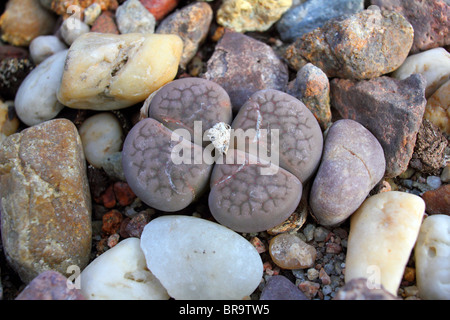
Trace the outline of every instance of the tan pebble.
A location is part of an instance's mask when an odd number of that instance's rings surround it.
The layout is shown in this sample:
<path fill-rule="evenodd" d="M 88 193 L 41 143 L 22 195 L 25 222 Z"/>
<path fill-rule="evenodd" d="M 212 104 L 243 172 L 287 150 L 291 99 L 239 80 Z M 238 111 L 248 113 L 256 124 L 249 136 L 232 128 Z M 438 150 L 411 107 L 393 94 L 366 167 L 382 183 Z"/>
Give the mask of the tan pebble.
<path fill-rule="evenodd" d="M 450 80 L 449 80 L 438 88 L 434 94 L 427 100 L 427 104 L 425 109 L 424 118 L 430 120 L 434 125 L 438 126 L 441 130 L 447 134 L 450 134 Z"/>
<path fill-rule="evenodd" d="M 381 285 L 392 294 L 396 295 L 407 263 L 418 235 L 425 209 L 425 203 L 420 197 L 405 192 L 391 191 L 378 194 L 368 198 L 352 216 L 351 219 L 347 250 L 345 278 L 346 283 L 357 278 L 367 278 L 375 286 Z"/>
<path fill-rule="evenodd" d="M 281 268 L 288 269 L 301 269 L 313 267 L 316 257 L 316 249 L 312 246 L 306 243 L 294 234 L 284 233 L 285 234 L 280 234 L 271 239 L 269 246 L 269 252 L 272 258 L 273 262 Z"/>

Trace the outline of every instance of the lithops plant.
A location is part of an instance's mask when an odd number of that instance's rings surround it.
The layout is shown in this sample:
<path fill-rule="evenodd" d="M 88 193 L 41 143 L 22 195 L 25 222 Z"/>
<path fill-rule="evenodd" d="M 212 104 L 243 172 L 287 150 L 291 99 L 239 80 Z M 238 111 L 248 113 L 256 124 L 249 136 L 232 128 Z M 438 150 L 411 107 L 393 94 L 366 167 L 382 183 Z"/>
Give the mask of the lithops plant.
<path fill-rule="evenodd" d="M 269 89 L 256 92 L 242 107 L 232 123 L 232 107 L 228 95 L 222 87 L 216 83 L 200 78 L 184 78 L 173 81 L 164 86 L 149 99 L 144 114 L 147 118 L 140 120 L 132 129 L 125 140 L 123 150 L 123 164 L 125 176 L 131 188 L 142 201 L 159 210 L 170 212 L 181 210 L 197 199 L 201 194 L 210 188 L 209 205 L 212 214 L 218 222 L 238 232 L 257 232 L 269 229 L 281 223 L 291 215 L 299 204 L 302 193 L 302 186 L 311 176 L 319 164 L 323 145 L 322 132 L 316 119 L 302 102 L 281 91 Z M 229 130 L 229 145 L 219 147 L 216 143 L 208 141 L 218 137 L 222 129 Z"/>

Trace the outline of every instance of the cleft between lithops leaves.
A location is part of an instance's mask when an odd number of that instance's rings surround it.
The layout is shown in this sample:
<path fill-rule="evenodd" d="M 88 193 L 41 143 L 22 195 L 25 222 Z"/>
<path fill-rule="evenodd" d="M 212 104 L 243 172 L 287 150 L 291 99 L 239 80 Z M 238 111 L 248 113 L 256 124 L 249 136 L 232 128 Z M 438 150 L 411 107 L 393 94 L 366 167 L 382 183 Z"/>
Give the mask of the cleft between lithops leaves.
<path fill-rule="evenodd" d="M 221 154 L 225 154 L 228 150 L 230 142 L 231 132 L 231 127 L 229 124 L 222 122 L 217 123 L 211 128 L 206 131 L 207 138 L 211 141 L 217 151 L 218 150 Z"/>

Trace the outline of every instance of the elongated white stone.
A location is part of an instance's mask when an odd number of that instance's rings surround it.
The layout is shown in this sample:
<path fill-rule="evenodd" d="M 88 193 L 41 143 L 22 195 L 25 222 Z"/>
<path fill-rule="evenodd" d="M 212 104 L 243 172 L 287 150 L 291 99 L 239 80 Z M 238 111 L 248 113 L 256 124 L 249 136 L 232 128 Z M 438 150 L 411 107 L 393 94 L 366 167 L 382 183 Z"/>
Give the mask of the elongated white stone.
<path fill-rule="evenodd" d="M 422 224 L 415 248 L 415 260 L 417 284 L 420 298 L 432 300 L 446 300 L 450 299 L 450 216 L 437 214 L 426 218 Z"/>
<path fill-rule="evenodd" d="M 357 278 L 367 278 L 372 287 L 377 287 L 381 284 L 389 292 L 396 296 L 408 260 L 418 235 L 425 208 L 425 202 L 418 196 L 404 192 L 392 191 L 377 194 L 365 200 L 361 206 L 351 217 L 351 221 L 346 260 L 345 283 Z"/>
<path fill-rule="evenodd" d="M 170 296 L 176 299 L 241 299 L 251 294 L 259 285 L 263 271 L 262 261 L 256 249 L 243 237 L 231 230 L 219 224 L 206 220 L 189 216 L 173 215 L 158 217 L 147 224 L 141 236 L 141 247 L 145 255 L 149 269 L 161 282 L 168 292 Z"/>
<path fill-rule="evenodd" d="M 80 275 L 81 290 L 83 294 L 87 299 L 96 300 L 164 300 L 169 298 L 166 291 L 152 273 L 147 269 L 145 258 L 140 247 L 140 240 L 137 238 L 127 238 L 95 259 L 84 269 Z"/>
<path fill-rule="evenodd" d="M 63 50 L 51 56 L 42 62 L 34 69 L 28 75 L 21 84 L 15 98 L 15 106 L 18 117 L 28 126 L 32 126 L 54 118 L 64 107 L 57 99 L 56 95 L 61 79 L 64 67 L 64 63 L 68 50 Z"/>

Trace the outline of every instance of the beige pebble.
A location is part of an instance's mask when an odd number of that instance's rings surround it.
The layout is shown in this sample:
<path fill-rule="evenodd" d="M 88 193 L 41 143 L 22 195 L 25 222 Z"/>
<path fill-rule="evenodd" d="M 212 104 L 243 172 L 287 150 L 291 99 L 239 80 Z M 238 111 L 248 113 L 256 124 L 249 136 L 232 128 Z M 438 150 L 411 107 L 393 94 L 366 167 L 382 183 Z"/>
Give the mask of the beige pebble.
<path fill-rule="evenodd" d="M 416 275 L 420 298 L 430 300 L 446 300 L 450 299 L 450 216 L 438 214 L 428 217 L 423 221 L 415 248 Z"/>
<path fill-rule="evenodd" d="M 450 53 L 443 48 L 435 48 L 409 56 L 398 69 L 393 72 L 392 77 L 402 80 L 407 78 L 414 73 L 418 73 L 425 77 L 427 82 L 425 95 L 428 99 L 441 85 L 449 79 L 450 73 Z"/>
<path fill-rule="evenodd" d="M 390 191 L 377 194 L 367 199 L 356 212 L 352 215 L 347 249 L 345 279 L 346 283 L 357 278 L 367 278 L 373 287 L 377 287 L 381 284 L 389 292 L 396 295 L 407 263 L 418 235 L 425 208 L 425 203 L 420 197 L 404 192 Z"/>
<path fill-rule="evenodd" d="M 123 134 L 121 125 L 116 116 L 109 112 L 103 112 L 92 116 L 85 120 L 80 127 L 79 130 L 80 135 L 83 145 L 84 152 L 87 160 L 91 165 L 97 168 L 101 168 L 106 157 L 120 151 L 123 140 Z"/>
<path fill-rule="evenodd" d="M 269 244 L 269 251 L 273 261 L 276 264 L 281 268 L 288 269 L 301 269 L 313 267 L 317 252 L 315 248 L 301 240 L 299 237 L 294 234 L 287 233 L 283 233 L 272 238 Z"/>
<path fill-rule="evenodd" d="M 450 80 L 449 80 L 439 87 L 433 95 L 427 99 L 427 104 L 425 109 L 424 118 L 430 120 L 434 125 L 438 126 L 441 130 L 447 134 L 450 134 Z"/>
<path fill-rule="evenodd" d="M 63 104 L 72 108 L 98 110 L 111 110 L 124 108 L 145 100 L 150 94 L 165 84 L 173 80 L 177 72 L 183 45 L 181 38 L 176 35 L 146 34 L 133 33 L 120 35 L 89 32 L 77 38 L 70 48 L 67 57 L 66 64 L 58 94 L 58 100 Z"/>

